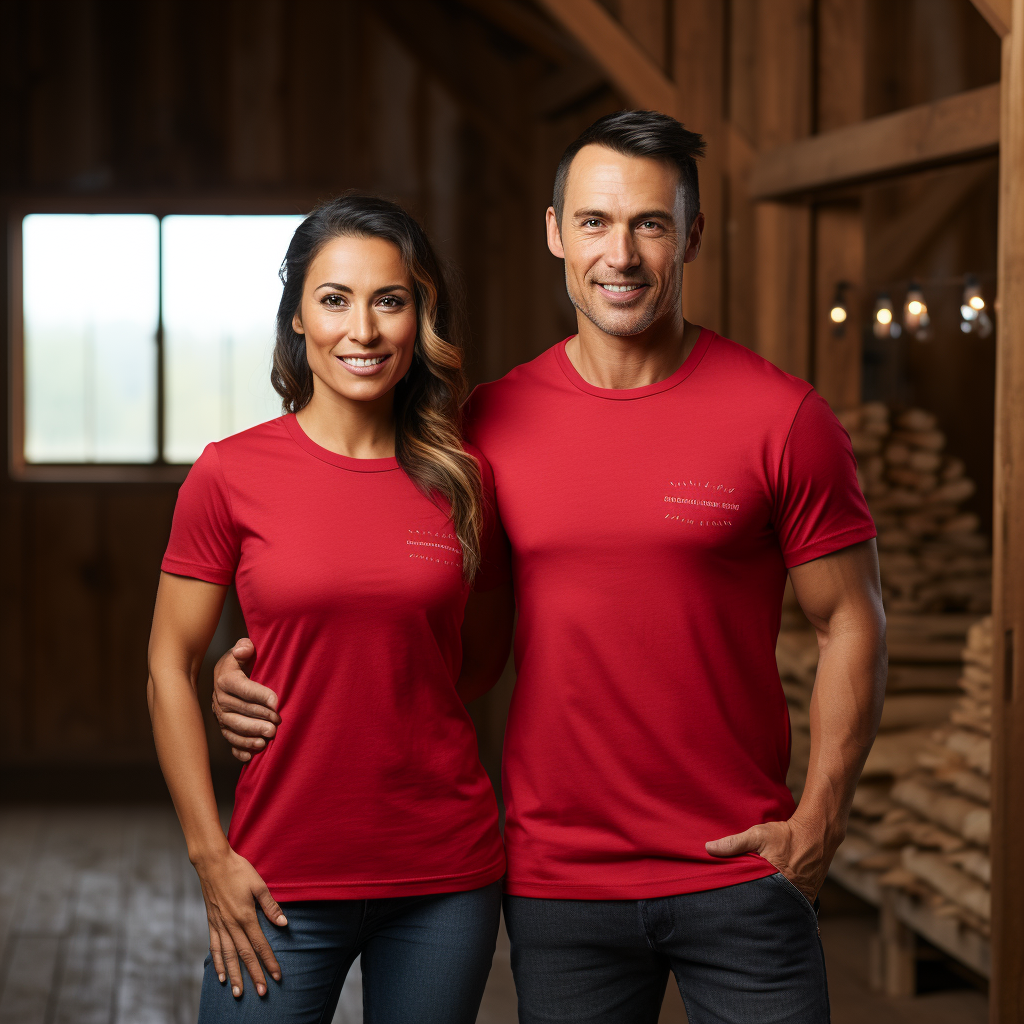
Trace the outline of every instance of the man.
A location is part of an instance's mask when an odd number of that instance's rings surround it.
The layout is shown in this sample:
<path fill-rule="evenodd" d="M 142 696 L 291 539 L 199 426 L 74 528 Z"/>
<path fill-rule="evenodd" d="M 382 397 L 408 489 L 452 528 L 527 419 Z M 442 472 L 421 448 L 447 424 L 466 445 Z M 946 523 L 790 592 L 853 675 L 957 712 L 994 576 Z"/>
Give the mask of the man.
<path fill-rule="evenodd" d="M 493 466 L 500 517 L 510 540 L 518 618 L 515 641 L 517 680 L 506 734 L 503 771 L 508 862 L 505 911 L 522 1021 L 656 1022 L 669 969 L 676 976 L 691 1022 L 828 1021 L 827 986 L 813 903 L 845 830 L 854 788 L 878 724 L 887 665 L 873 523 L 858 489 L 850 440 L 815 391 L 737 344 L 685 321 L 681 305 L 683 267 L 698 256 L 703 228 L 695 162 L 702 140 L 665 115 L 627 110 L 599 120 L 569 147 L 558 169 L 546 226 L 549 249 L 565 262 L 566 287 L 578 313 L 578 334 L 472 394 L 465 431 Z M 789 758 L 788 715 L 773 655 L 787 574 L 819 638 L 820 662 L 812 703 L 810 768 L 799 808 L 784 785 Z M 252 649 L 241 646 L 218 667 L 218 715 L 234 745 L 258 750 L 273 733 L 272 694 L 246 679 L 238 664 Z"/>

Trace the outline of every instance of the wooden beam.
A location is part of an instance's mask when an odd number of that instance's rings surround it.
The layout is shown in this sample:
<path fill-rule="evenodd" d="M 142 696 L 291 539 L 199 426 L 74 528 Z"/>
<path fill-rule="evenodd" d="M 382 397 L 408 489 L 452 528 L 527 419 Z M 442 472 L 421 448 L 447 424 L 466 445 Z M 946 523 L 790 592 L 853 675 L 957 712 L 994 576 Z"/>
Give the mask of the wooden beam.
<path fill-rule="evenodd" d="M 540 0 L 541 4 L 584 48 L 603 69 L 616 87 L 637 107 L 657 110 L 679 118 L 679 97 L 675 86 L 620 24 L 595 0 Z"/>
<path fill-rule="evenodd" d="M 1024 580 L 1020 570 L 1024 560 L 1024 417 L 1020 412 L 1020 397 L 1024 392 L 1024 0 L 1012 0 L 1012 31 L 1002 39 L 1002 114 L 1000 148 L 1000 174 L 995 442 L 993 625 L 993 830 L 991 846 L 993 907 L 992 924 L 993 966 L 990 989 L 990 1021 L 994 1024 L 1018 1024 L 1024 1017 L 1024 974 L 1021 970 L 1021 954 L 1024 949 L 1024 876 L 1020 870 L 1024 836 L 1024 666 Z"/>
<path fill-rule="evenodd" d="M 750 177 L 750 195 L 754 200 L 781 199 L 832 187 L 920 170 L 928 167 L 963 161 L 996 151 L 999 144 L 999 85 L 991 85 L 815 136 L 765 152 L 755 160 Z"/>
<path fill-rule="evenodd" d="M 542 16 L 530 8 L 513 0 L 459 0 L 463 5 L 473 10 L 506 33 L 552 62 L 559 65 L 578 61 L 582 54 L 574 39 L 566 36 Z"/>
<path fill-rule="evenodd" d="M 985 19 L 995 32 L 1001 37 L 1005 37 L 1010 32 L 1011 10 L 1012 0 L 971 0 L 973 5 Z"/>
<path fill-rule="evenodd" d="M 983 182 L 995 175 L 997 168 L 995 161 L 985 160 L 948 170 L 937 176 L 925 186 L 918 197 L 896 217 L 872 235 L 867 256 L 868 279 L 873 283 L 881 285 L 912 272 L 912 262 L 948 223 L 950 219 Z"/>

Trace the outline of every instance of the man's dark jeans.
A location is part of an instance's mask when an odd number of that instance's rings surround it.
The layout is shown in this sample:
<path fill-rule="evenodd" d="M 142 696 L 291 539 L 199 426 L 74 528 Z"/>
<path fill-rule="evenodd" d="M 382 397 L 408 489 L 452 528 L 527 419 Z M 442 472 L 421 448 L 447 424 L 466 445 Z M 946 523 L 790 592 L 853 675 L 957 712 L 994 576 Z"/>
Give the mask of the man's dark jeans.
<path fill-rule="evenodd" d="M 561 900 L 506 896 L 504 907 L 522 1024 L 656 1024 L 670 969 L 676 977 L 690 1024 L 825 1024 L 830 1020 L 824 958 L 818 934 L 816 911 L 798 889 L 780 873 L 729 887 L 676 896 L 637 900 Z"/>

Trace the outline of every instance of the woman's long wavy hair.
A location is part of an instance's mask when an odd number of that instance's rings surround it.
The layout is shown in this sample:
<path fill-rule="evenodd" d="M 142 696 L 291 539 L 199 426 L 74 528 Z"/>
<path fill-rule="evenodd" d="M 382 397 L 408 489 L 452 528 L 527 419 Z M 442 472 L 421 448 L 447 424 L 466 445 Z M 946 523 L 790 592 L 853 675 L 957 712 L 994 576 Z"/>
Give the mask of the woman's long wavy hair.
<path fill-rule="evenodd" d="M 419 223 L 397 204 L 378 197 L 350 193 L 319 206 L 296 229 L 279 273 L 284 286 L 277 316 L 276 338 L 271 379 L 286 412 L 294 413 L 306 406 L 313 397 L 313 376 L 306 357 L 306 338 L 293 330 L 293 316 L 299 308 L 309 266 L 325 244 L 337 237 L 381 238 L 396 246 L 413 279 L 418 328 L 411 369 L 394 390 L 395 442 L 397 462 L 419 489 L 448 513 L 463 552 L 463 577 L 471 580 L 479 566 L 482 519 L 480 471 L 476 460 L 462 449 L 459 408 L 467 387 L 463 364 L 463 323 L 460 304 L 452 299 L 453 286 Z"/>

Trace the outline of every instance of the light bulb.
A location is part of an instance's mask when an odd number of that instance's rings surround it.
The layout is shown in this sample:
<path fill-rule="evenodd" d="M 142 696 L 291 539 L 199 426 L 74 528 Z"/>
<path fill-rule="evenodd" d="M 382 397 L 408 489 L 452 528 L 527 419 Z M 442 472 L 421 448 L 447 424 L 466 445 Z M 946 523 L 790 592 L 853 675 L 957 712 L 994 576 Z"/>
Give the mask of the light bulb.
<path fill-rule="evenodd" d="M 980 312 L 985 309 L 986 303 L 981 291 L 980 283 L 976 275 L 970 274 L 965 277 L 964 287 L 961 302 L 961 315 L 965 321 L 973 321 L 977 319 Z"/>
<path fill-rule="evenodd" d="M 846 298 L 846 292 L 851 286 L 849 281 L 837 281 L 834 297 L 829 312 L 829 316 L 832 323 L 832 335 L 836 338 L 842 338 L 845 334 L 847 321 L 849 314 Z"/>
<path fill-rule="evenodd" d="M 913 299 L 907 303 L 907 311 L 914 316 L 918 316 L 923 312 L 925 308 L 922 302 L 916 299 Z"/>
<path fill-rule="evenodd" d="M 881 292 L 877 297 L 874 312 L 874 322 L 872 326 L 873 332 L 877 338 L 882 339 L 898 337 L 901 332 L 899 324 L 894 321 L 894 309 L 892 301 L 889 295 Z"/>
<path fill-rule="evenodd" d="M 926 340 L 929 336 L 930 319 L 924 295 L 919 285 L 915 282 L 911 282 L 906 293 L 903 316 L 903 326 L 920 341 Z"/>

